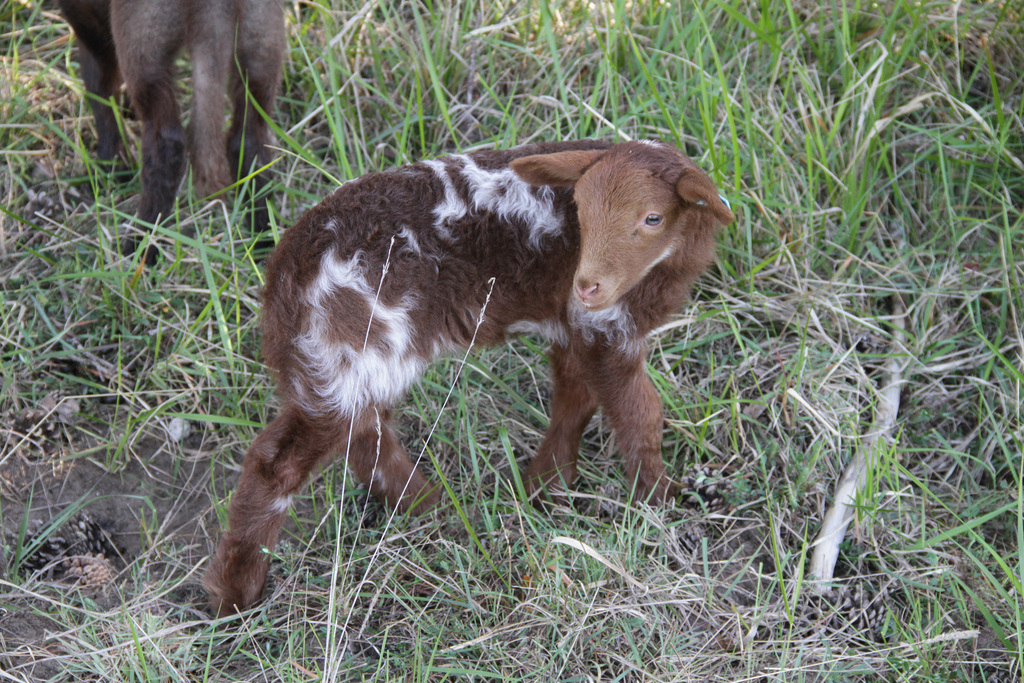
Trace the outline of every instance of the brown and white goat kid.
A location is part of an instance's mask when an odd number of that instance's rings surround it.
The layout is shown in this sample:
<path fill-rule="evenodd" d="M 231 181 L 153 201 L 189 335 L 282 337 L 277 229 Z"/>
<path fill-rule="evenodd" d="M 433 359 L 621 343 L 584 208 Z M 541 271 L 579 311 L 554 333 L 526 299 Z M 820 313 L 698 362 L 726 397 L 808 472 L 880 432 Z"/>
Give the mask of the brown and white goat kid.
<path fill-rule="evenodd" d="M 169 216 L 185 167 L 186 138 L 175 94 L 174 60 L 182 48 L 188 46 L 192 58 L 194 94 L 190 128 L 192 165 L 198 194 L 208 196 L 270 161 L 270 128 L 252 102 L 268 114 L 274 108 L 286 42 L 282 0 L 59 0 L 60 9 L 78 37 L 81 70 L 94 116 L 98 140 L 97 155 L 101 162 L 112 162 L 123 146 L 110 99 L 118 94 L 123 78 L 133 107 L 142 122 L 142 192 L 138 213 L 140 220 L 151 224 Z M 224 134 L 225 90 L 229 83 L 234 114 L 226 142 Z M 254 206 L 253 224 L 256 231 L 263 231 L 269 222 L 266 204 Z M 254 181 L 253 195 L 267 181 L 259 175 Z M 147 262 L 155 261 L 155 248 L 146 253 Z M 126 240 L 125 249 L 135 249 L 136 240 Z"/>
<path fill-rule="evenodd" d="M 266 548 L 273 548 L 292 497 L 316 466 L 337 453 L 346 453 L 349 467 L 374 495 L 398 509 L 420 514 L 439 501 L 438 492 L 408 458 L 389 423 L 391 409 L 434 357 L 476 344 L 496 345 L 515 333 L 538 332 L 550 340 L 553 384 L 550 427 L 524 477 L 528 491 L 554 493 L 574 483 L 580 438 L 591 416 L 602 405 L 625 459 L 626 474 L 638 497 L 663 501 L 672 491 L 661 456 L 662 406 L 657 392 L 645 374 L 646 334 L 684 304 L 692 281 L 713 261 L 715 231 L 735 218 L 708 176 L 674 147 L 661 143 L 583 141 L 519 146 L 515 149 L 449 156 L 362 177 L 345 184 L 288 230 L 267 263 L 262 326 L 265 361 L 275 371 L 283 407 L 246 452 L 239 485 L 230 506 L 229 523 L 205 579 L 214 607 L 221 615 L 249 606 L 261 596 L 268 567 Z"/>

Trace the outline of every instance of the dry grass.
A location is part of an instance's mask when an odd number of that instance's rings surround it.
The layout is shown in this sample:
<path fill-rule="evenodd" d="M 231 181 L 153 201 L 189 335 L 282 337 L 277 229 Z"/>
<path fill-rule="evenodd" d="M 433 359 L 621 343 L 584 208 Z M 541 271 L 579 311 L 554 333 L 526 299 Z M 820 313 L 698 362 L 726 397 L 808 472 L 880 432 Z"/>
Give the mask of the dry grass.
<path fill-rule="evenodd" d="M 665 459 L 700 492 L 663 511 L 629 504 L 612 438 L 599 415 L 584 438 L 579 491 L 571 508 L 541 512 L 522 504 L 515 473 L 538 443 L 548 419 L 544 349 L 535 338 L 433 366 L 399 411 L 403 438 L 451 487 L 448 508 L 424 519 L 392 517 L 335 467 L 313 483 L 273 561 L 268 600 L 239 619 L 208 621 L 198 583 L 244 448 L 274 411 L 273 389 L 259 362 L 255 330 L 260 274 L 236 225 L 236 200 L 208 201 L 183 188 L 174 222 L 160 230 L 161 263 L 145 270 L 116 251 L 117 234 L 131 229 L 139 182 L 115 183 L 90 162 L 93 134 L 68 30 L 49 4 L 19 0 L 0 9 L 0 416 L 0 484 L 5 572 L 0 582 L 0 678 L 7 680 L 600 680 L 604 681 L 1019 680 L 1024 662 L 1023 550 L 1024 429 L 1022 425 L 1024 228 L 1024 17 L 1014 3 L 644 3 L 621 1 L 586 3 L 288 3 L 290 50 L 276 124 L 280 149 L 274 184 L 277 229 L 282 230 L 340 182 L 364 172 L 454 150 L 571 137 L 661 137 L 678 143 L 716 177 L 740 218 L 722 234 L 719 266 L 700 281 L 694 303 L 652 340 L 649 370 L 666 406 Z M 905 368 L 895 435 L 881 441 L 838 565 L 833 599 L 816 598 L 804 574 L 811 545 L 840 475 L 870 426 L 884 363 L 895 355 Z M 63 522 L 80 509 L 114 523 L 118 575 L 102 589 L 72 586 L 52 573 L 19 571 L 35 520 Z M 906 342 L 895 343 L 892 297 L 905 304 Z"/>

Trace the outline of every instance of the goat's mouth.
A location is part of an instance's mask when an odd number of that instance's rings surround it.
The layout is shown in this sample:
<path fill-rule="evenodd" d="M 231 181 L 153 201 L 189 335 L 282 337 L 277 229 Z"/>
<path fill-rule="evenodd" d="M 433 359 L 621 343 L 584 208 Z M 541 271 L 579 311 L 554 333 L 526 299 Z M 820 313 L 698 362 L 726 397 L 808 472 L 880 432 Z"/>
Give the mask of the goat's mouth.
<path fill-rule="evenodd" d="M 585 310 L 595 312 L 604 310 L 615 304 L 618 300 L 618 296 L 609 296 L 603 293 L 597 296 L 585 297 L 576 291 L 575 298 L 577 301 Z"/>
<path fill-rule="evenodd" d="M 609 267 L 600 267 L 595 269 L 578 269 L 574 275 L 573 286 L 573 295 L 581 306 L 587 311 L 601 311 L 614 305 L 625 290 L 624 286 L 625 282 L 616 274 L 612 273 Z M 594 275 L 595 271 L 598 275 Z"/>

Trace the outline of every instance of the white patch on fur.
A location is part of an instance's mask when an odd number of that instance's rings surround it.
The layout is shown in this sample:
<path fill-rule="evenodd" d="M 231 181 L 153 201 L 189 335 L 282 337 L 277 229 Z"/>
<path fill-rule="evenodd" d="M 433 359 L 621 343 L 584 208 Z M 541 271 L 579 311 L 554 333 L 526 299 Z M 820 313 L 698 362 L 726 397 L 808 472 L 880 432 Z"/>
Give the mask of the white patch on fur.
<path fill-rule="evenodd" d="M 568 310 L 570 325 L 581 333 L 585 341 L 591 344 L 599 333 L 624 351 L 630 350 L 631 342 L 635 339 L 636 329 L 635 322 L 629 312 L 618 302 L 605 309 L 595 311 L 586 308 L 573 296 L 569 301 Z"/>
<path fill-rule="evenodd" d="M 553 343 L 564 346 L 568 344 L 569 334 L 565 327 L 559 322 L 555 320 L 532 321 L 522 320 L 513 323 L 506 328 L 507 332 L 511 334 L 536 334 L 541 336 Z"/>
<path fill-rule="evenodd" d="M 336 289 L 347 288 L 355 290 L 361 294 L 372 296 L 372 291 L 365 279 L 362 252 L 357 252 L 348 260 L 334 258 L 334 249 L 325 254 L 320 263 L 320 272 L 307 293 L 308 302 L 313 309 L 313 315 L 323 315 L 323 298 L 333 293 Z"/>
<path fill-rule="evenodd" d="M 385 489 L 387 483 L 383 475 L 378 466 L 379 462 L 374 465 L 371 475 L 371 489 Z"/>
<path fill-rule="evenodd" d="M 669 257 L 674 253 L 676 246 L 675 242 L 668 245 L 668 246 L 662 254 L 646 266 L 640 279 L 641 279 L 657 265 Z"/>
<path fill-rule="evenodd" d="M 306 330 L 296 338 L 296 347 L 303 357 L 316 398 L 312 400 L 304 391 L 296 393 L 304 408 L 316 414 L 327 410 L 351 417 L 372 405 L 393 406 L 423 371 L 426 363 L 412 351 L 413 331 L 407 311 L 411 308 L 411 297 L 395 307 L 374 301 L 375 289 L 366 281 L 361 252 L 346 260 L 335 258 L 332 249 L 322 259 L 320 273 L 307 292 L 307 300 L 311 308 Z M 380 328 L 383 339 L 377 344 L 359 342 L 354 346 L 330 339 L 330 329 L 355 324 L 351 321 L 330 319 L 323 307 L 324 298 L 333 295 L 340 289 L 348 289 L 352 296 L 361 296 L 372 311 L 372 325 Z M 353 335 L 364 340 L 368 330 L 361 328 Z"/>
<path fill-rule="evenodd" d="M 619 345 L 619 350 L 626 354 L 626 355 L 635 357 L 641 355 L 647 351 L 647 343 L 645 338 L 633 336 L 623 340 Z"/>
<path fill-rule="evenodd" d="M 447 171 L 447 166 L 443 160 L 429 160 L 422 162 L 432 170 L 442 183 L 444 191 L 444 198 L 441 203 L 434 207 L 433 211 L 435 218 L 435 227 L 447 240 L 452 238 L 447 226 L 448 221 L 460 219 L 468 213 L 468 208 L 458 194 Z"/>
<path fill-rule="evenodd" d="M 292 505 L 292 495 L 285 495 L 274 500 L 270 505 L 269 510 L 275 514 L 284 514 L 288 512 Z"/>
<path fill-rule="evenodd" d="M 417 256 L 422 256 L 422 250 L 416 237 L 408 226 L 402 226 L 397 236 L 407 242 L 403 249 L 412 253 Z"/>
<path fill-rule="evenodd" d="M 453 342 L 443 334 L 435 338 L 431 344 L 431 358 L 440 358 L 438 357 L 449 355 L 461 350 L 465 350 L 464 348 Z"/>
<path fill-rule="evenodd" d="M 636 140 L 638 143 L 658 148 L 665 146 L 661 141 L 646 139 Z"/>
<path fill-rule="evenodd" d="M 469 185 L 473 207 L 478 211 L 488 211 L 507 221 L 514 217 L 522 220 L 528 225 L 530 233 L 528 240 L 532 247 L 540 248 L 542 239 L 547 236 L 561 234 L 563 218 L 554 211 L 554 191 L 549 187 L 535 188 L 522 180 L 509 168 L 494 170 L 482 170 L 469 156 L 454 154 L 451 158 L 461 161 L 463 165 L 461 173 Z"/>

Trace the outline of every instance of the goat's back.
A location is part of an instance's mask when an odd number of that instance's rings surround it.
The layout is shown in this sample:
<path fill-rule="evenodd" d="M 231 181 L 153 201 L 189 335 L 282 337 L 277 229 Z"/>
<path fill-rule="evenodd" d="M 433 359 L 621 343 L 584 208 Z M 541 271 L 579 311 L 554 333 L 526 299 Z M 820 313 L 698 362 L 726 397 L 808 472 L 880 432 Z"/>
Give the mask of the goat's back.
<path fill-rule="evenodd" d="M 315 349 L 307 343 L 311 334 L 329 335 L 335 344 L 360 352 L 371 347 L 400 347 L 420 364 L 446 350 L 467 347 L 476 332 L 477 343 L 492 344 L 502 340 L 508 327 L 519 321 L 538 322 L 564 309 L 571 294 L 572 274 L 578 260 L 579 230 L 571 188 L 532 187 L 507 168 L 511 160 L 524 156 L 570 150 L 608 148 L 606 141 L 529 144 L 507 150 L 454 155 L 363 176 L 344 184 L 287 230 L 268 262 L 263 311 L 264 354 L 267 364 L 278 372 L 280 389 L 289 394 L 310 353 L 327 354 L 323 345 Z M 476 328 L 486 301 L 488 313 Z"/>

